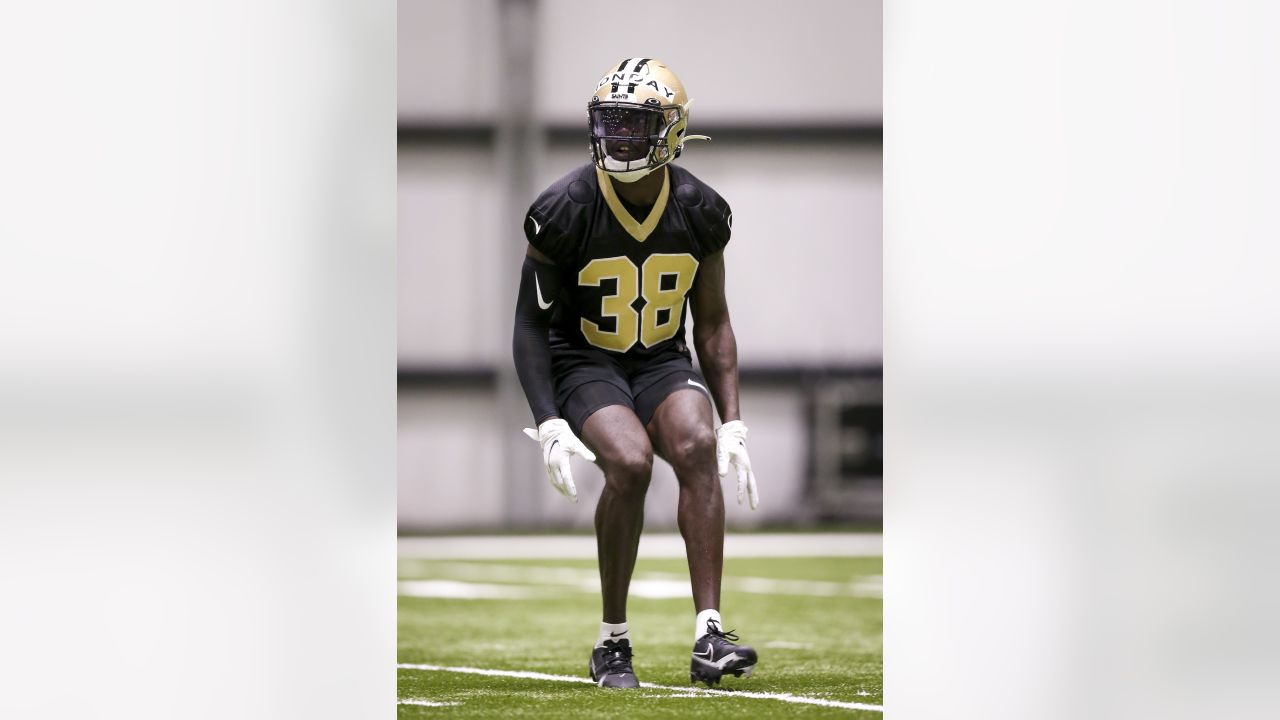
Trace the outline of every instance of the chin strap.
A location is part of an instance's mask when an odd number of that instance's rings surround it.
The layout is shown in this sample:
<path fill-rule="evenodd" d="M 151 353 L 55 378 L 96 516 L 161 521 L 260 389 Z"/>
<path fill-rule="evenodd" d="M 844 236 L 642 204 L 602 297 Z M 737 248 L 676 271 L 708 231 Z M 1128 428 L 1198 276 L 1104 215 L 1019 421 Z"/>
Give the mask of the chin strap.
<path fill-rule="evenodd" d="M 702 135 L 686 135 L 681 138 L 680 147 L 682 148 L 683 144 L 690 141 L 701 140 L 709 141 L 712 139 L 708 136 Z M 695 100 L 691 98 L 681 107 L 686 120 L 689 116 L 689 109 Z"/>
<path fill-rule="evenodd" d="M 697 140 L 702 140 L 709 141 L 712 139 L 708 136 L 702 135 L 686 135 L 681 139 L 681 143 L 677 146 L 675 154 L 677 158 L 681 155 L 684 148 L 684 144 L 690 141 Z"/>
<path fill-rule="evenodd" d="M 638 181 L 662 166 L 628 171 L 620 171 L 604 170 L 613 178 L 624 183 L 630 183 Z"/>

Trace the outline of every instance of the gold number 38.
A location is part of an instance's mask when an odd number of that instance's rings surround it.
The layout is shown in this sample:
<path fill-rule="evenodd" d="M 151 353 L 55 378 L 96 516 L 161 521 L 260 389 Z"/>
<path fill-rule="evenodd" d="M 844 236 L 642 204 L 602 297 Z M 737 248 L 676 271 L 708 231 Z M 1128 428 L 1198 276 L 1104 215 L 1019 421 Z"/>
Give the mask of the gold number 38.
<path fill-rule="evenodd" d="M 617 292 L 602 298 L 600 316 L 614 318 L 616 330 L 612 332 L 602 330 L 598 324 L 585 318 L 581 319 L 581 329 L 588 342 L 603 349 L 618 352 L 627 352 L 638 340 L 647 348 L 674 337 L 678 328 L 686 296 L 693 282 L 699 264 L 690 254 L 654 254 L 648 257 L 640 269 L 626 256 L 591 260 L 579 273 L 578 282 L 584 286 L 600 286 L 604 280 L 616 280 Z M 631 307 L 638 296 L 646 301 L 639 313 Z M 664 277 L 674 277 L 674 283 L 667 290 L 662 287 Z M 659 323 L 660 310 L 668 310 L 665 321 Z"/>

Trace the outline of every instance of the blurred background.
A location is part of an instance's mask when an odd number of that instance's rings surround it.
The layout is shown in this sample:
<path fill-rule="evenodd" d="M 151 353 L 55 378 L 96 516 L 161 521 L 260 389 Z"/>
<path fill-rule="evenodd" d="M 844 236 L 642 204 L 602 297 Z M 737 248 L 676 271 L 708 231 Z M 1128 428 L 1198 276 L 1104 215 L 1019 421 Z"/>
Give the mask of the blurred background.
<path fill-rule="evenodd" d="M 727 250 L 727 291 L 739 349 L 743 415 L 762 495 L 755 514 L 735 504 L 729 482 L 727 522 L 733 527 L 879 526 L 882 513 L 882 199 L 881 6 L 878 1 L 802 0 L 781 13 L 774 4 L 659 0 L 621 14 L 581 0 L 400 0 L 398 24 L 398 525 L 401 533 L 588 527 L 603 478 L 595 465 L 574 461 L 581 502 L 571 505 L 548 487 L 535 445 L 519 432 L 532 422 L 512 366 L 510 343 L 514 297 L 525 243 L 520 226 L 530 201 L 548 184 L 589 159 L 584 106 L 602 72 L 625 57 L 661 58 L 680 76 L 694 102 L 690 132 L 712 136 L 712 142 L 692 144 L 678 162 L 720 192 L 735 209 L 734 237 Z M 646 507 L 647 528 L 674 528 L 678 487 L 669 467 L 658 460 Z"/>

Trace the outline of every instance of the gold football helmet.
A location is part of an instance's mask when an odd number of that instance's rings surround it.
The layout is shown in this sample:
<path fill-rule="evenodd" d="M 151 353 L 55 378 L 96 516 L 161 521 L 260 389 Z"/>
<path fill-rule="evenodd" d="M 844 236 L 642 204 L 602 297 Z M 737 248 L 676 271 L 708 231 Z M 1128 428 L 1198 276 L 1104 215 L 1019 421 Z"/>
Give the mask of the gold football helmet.
<path fill-rule="evenodd" d="M 610 68 L 601 79 L 588 105 L 592 157 L 596 166 L 622 182 L 634 182 L 679 156 L 685 141 L 709 138 L 705 136 L 686 135 L 690 102 L 680 79 L 661 61 L 650 58 L 629 58 Z"/>

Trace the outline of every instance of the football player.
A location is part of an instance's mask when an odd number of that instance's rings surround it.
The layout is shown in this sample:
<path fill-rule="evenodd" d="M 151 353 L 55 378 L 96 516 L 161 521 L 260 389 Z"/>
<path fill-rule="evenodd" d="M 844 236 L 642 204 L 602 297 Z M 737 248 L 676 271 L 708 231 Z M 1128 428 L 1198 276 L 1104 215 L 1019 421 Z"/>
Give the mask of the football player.
<path fill-rule="evenodd" d="M 606 481 L 594 513 L 603 600 L 601 631 L 590 658 L 590 674 L 600 687 L 637 688 L 626 615 L 627 596 L 643 522 L 643 508 L 655 453 L 671 464 L 679 482 L 678 524 L 685 543 L 696 615 L 690 679 L 713 685 L 725 674 L 751 675 L 758 654 L 723 628 L 719 613 L 725 512 L 719 479 L 735 467 L 738 502 L 757 508 L 758 495 L 745 444 L 747 429 L 739 415 L 736 343 L 725 298 L 723 250 L 730 239 L 732 216 L 729 205 L 710 187 L 674 163 L 686 142 L 706 137 L 687 134 L 690 101 L 680 80 L 664 63 L 652 58 L 630 58 L 609 67 L 587 105 L 593 163 L 574 169 L 542 193 L 531 205 L 523 226 L 528 245 L 519 288 L 513 343 L 515 364 L 537 426 L 524 432 L 540 443 L 547 476 L 555 489 L 577 502 L 568 458 L 576 454 L 600 465 Z M 693 368 L 684 332 L 687 301 L 694 319 L 693 342 L 706 378 Z M 712 401 L 724 424 L 713 428 Z"/>

